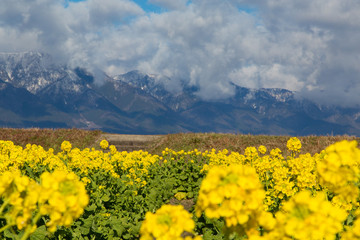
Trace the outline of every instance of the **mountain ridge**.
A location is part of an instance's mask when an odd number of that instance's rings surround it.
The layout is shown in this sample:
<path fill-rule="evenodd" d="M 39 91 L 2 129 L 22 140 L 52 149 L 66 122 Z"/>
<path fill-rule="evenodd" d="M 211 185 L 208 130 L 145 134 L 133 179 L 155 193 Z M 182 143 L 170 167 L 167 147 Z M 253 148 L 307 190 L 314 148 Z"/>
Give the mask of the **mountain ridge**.
<path fill-rule="evenodd" d="M 251 89 L 235 85 L 235 96 L 214 101 L 204 100 L 197 96 L 197 87 L 183 85 L 181 91 L 175 92 L 171 90 L 154 76 L 136 70 L 120 75 L 103 77 L 101 85 L 96 82 L 94 76 L 85 69 L 79 67 L 73 68 L 52 63 L 50 55 L 34 52 L 16 54 L 0 54 L 0 116 L 0 127 L 62 127 L 71 128 L 100 129 L 108 132 L 134 134 L 163 134 L 181 132 L 211 132 L 278 135 L 353 135 L 360 136 L 360 109 L 321 105 L 299 96 L 295 93 L 286 89 L 272 88 Z"/>

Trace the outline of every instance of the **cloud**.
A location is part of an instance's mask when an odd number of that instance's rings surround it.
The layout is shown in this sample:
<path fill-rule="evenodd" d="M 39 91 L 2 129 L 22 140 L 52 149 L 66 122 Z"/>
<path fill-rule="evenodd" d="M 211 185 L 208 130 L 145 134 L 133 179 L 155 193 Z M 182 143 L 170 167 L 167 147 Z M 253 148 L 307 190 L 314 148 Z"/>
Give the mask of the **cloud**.
<path fill-rule="evenodd" d="M 312 36 L 312 38 L 301 38 L 297 44 L 299 47 L 305 46 L 311 50 L 297 59 L 297 61 L 290 65 L 301 74 L 304 83 L 303 87 L 297 90 L 303 95 L 321 103 L 325 103 L 345 105 L 358 105 L 360 98 L 357 92 L 360 90 L 359 71 L 358 63 L 360 58 L 360 47 L 357 43 L 360 39 L 360 2 L 355 0 L 329 0 L 279 1 L 242 0 L 244 1 L 236 1 L 237 4 L 250 4 L 256 8 L 263 19 L 264 27 L 279 37 L 281 34 L 288 43 L 293 44 L 295 39 L 290 35 L 294 35 Z M 309 61 L 313 66 L 313 71 L 308 71 L 303 68 L 304 62 Z M 312 44 L 315 48 L 311 49 Z"/>
<path fill-rule="evenodd" d="M 12 28 L 1 28 L 0 26 L 0 52 L 10 52 L 27 51 L 30 49 L 38 49 L 39 45 L 37 41 L 37 32 L 30 31 L 22 32 L 21 33 Z"/>
<path fill-rule="evenodd" d="M 288 1 L 271 0 L 267 1 L 257 0 L 149 0 L 150 4 L 155 4 L 168 10 L 160 13 L 147 13 L 131 0 L 90 0 L 78 2 L 70 2 L 66 8 L 61 0 L 2 0 L 2 7 L 0 11 L 0 51 L 40 50 L 48 52 L 61 61 L 77 66 L 87 67 L 93 71 L 102 70 L 113 75 L 136 69 L 159 76 L 158 82 L 170 78 L 164 82 L 169 89 L 179 90 L 183 84 L 199 87 L 198 95 L 206 99 L 226 98 L 234 94 L 234 85 L 257 88 L 264 87 L 286 88 L 323 103 L 353 105 L 359 103 L 360 71 L 358 65 L 360 58 L 360 3 L 356 0 L 300 0 Z"/>
<path fill-rule="evenodd" d="M 115 23 L 120 23 L 126 20 L 127 17 L 135 16 L 144 14 L 144 12 L 139 6 L 132 2 L 124 0 L 120 1 L 110 0 L 89 0 L 88 2 L 84 2 L 84 4 L 88 4 L 90 20 L 90 23 L 95 26 L 105 26 L 112 25 Z"/>

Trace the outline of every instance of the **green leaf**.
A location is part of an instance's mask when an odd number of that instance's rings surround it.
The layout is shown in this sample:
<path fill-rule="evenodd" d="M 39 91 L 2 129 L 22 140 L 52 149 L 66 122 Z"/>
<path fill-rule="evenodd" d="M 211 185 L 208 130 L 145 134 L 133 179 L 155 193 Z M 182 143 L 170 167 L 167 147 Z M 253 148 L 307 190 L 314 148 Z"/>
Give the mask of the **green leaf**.
<path fill-rule="evenodd" d="M 13 233 L 13 232 L 8 229 L 7 228 L 4 232 L 4 236 L 8 238 L 15 239 L 17 239 L 17 235 Z"/>
<path fill-rule="evenodd" d="M 203 236 L 203 240 L 221 240 L 224 238 L 220 235 L 213 235 L 212 231 L 208 229 L 207 228 Z"/>
<path fill-rule="evenodd" d="M 178 188 L 173 190 L 173 193 L 181 192 L 185 192 L 185 188 L 182 186 L 178 187 Z"/>
<path fill-rule="evenodd" d="M 184 174 L 185 175 L 181 175 L 178 177 L 182 180 L 187 180 L 188 179 L 188 175 Z"/>
<path fill-rule="evenodd" d="M 97 207 L 96 204 L 92 204 L 92 205 L 86 207 L 85 210 L 90 212 L 96 210 Z"/>
<path fill-rule="evenodd" d="M 110 196 L 107 194 L 106 194 L 102 196 L 101 199 L 102 201 L 107 202 L 110 200 Z"/>
<path fill-rule="evenodd" d="M 36 178 L 33 172 L 33 169 L 26 164 L 26 166 L 25 167 L 27 172 L 32 179 L 36 179 Z"/>
<path fill-rule="evenodd" d="M 90 234 L 89 233 L 93 222 L 93 218 L 91 215 L 90 217 L 84 220 L 83 219 L 83 223 L 81 227 L 80 225 L 80 232 L 84 235 Z"/>
<path fill-rule="evenodd" d="M 31 234 L 30 239 L 31 240 L 44 240 L 49 233 L 47 231 L 45 225 L 43 225 L 39 227 L 35 230 L 35 232 Z"/>
<path fill-rule="evenodd" d="M 131 234 L 128 233 L 124 235 L 123 238 L 126 239 L 130 239 L 131 238 Z"/>
<path fill-rule="evenodd" d="M 121 236 L 126 229 L 125 228 L 122 224 L 122 221 L 117 219 L 116 220 L 112 220 L 111 223 L 111 227 L 112 225 L 113 230 L 115 230 L 118 236 Z"/>
<path fill-rule="evenodd" d="M 192 192 L 188 192 L 187 195 L 188 198 L 193 198 L 194 197 L 194 193 Z"/>
<path fill-rule="evenodd" d="M 348 225 L 352 224 L 355 218 L 354 219 L 353 215 L 350 214 L 347 219 L 346 221 L 346 225 Z"/>

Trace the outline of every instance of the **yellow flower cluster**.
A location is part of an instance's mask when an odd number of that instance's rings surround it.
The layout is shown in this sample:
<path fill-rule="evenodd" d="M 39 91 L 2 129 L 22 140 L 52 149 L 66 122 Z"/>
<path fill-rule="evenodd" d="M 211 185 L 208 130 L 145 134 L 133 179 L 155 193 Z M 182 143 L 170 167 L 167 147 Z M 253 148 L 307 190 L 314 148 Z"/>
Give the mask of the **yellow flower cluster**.
<path fill-rule="evenodd" d="M 258 151 L 262 154 L 265 154 L 267 150 L 267 148 L 265 146 L 261 145 L 258 147 Z"/>
<path fill-rule="evenodd" d="M 70 142 L 64 141 L 61 146 L 62 151 L 55 154 L 53 149 L 45 150 L 40 146 L 28 144 L 25 148 L 15 145 L 10 141 L 0 141 L 0 195 L 2 202 L 0 209 L 0 217 L 4 218 L 9 226 L 14 226 L 28 234 L 35 230 L 37 220 L 44 215 L 50 216 L 46 224 L 50 231 L 55 231 L 57 226 L 68 226 L 81 215 L 89 200 L 84 185 L 90 183 L 93 175 L 99 170 L 107 172 L 114 178 L 119 178 L 131 187 L 131 191 L 136 195 L 149 179 L 148 169 L 155 164 L 168 167 L 180 159 L 190 164 L 196 163 L 204 166 L 201 171 L 208 174 L 202 182 L 195 208 L 197 216 L 204 214 L 209 219 L 221 218 L 226 222 L 225 226 L 250 239 L 335 239 L 335 235 L 341 239 L 360 239 L 360 212 L 355 210 L 359 209 L 360 163 L 360 151 L 356 142 L 343 141 L 330 146 L 319 154 L 300 154 L 301 142 L 296 138 L 290 138 L 287 144 L 291 156 L 284 157 L 279 149 L 268 150 L 263 146 L 246 148 L 243 154 L 226 150 L 218 151 L 173 151 L 166 148 L 161 157 L 143 151 L 119 152 L 105 140 L 100 142 L 100 147 L 109 151 L 98 150 L 86 148 L 82 150 L 72 147 Z M 194 223 L 191 215 L 180 206 L 165 205 L 155 213 L 147 213 L 141 228 L 141 239 L 200 239 L 194 232 Z M 40 179 L 39 183 L 23 174 L 29 166 Z M 174 195 L 179 201 L 185 198 L 185 193 L 179 192 Z M 106 186 L 99 186 L 100 190 Z"/>
<path fill-rule="evenodd" d="M 209 171 L 212 167 L 217 166 L 227 166 L 233 164 L 242 164 L 246 161 L 251 161 L 251 159 L 246 159 L 245 156 L 240 154 L 241 153 L 234 152 L 228 153 L 230 152 L 226 149 L 216 152 L 217 151 L 213 148 L 211 152 L 205 151 L 204 154 L 204 158 L 206 158 L 208 162 L 208 163 L 204 164 L 202 170 L 200 171 Z"/>
<path fill-rule="evenodd" d="M 202 238 L 198 236 L 194 237 L 193 231 L 195 224 L 192 219 L 191 214 L 184 209 L 182 205 L 164 205 L 154 213 L 149 212 L 145 214 L 145 219 L 142 224 L 140 231 L 141 235 L 140 240 L 152 240 L 154 239 L 159 240 L 188 240 L 192 239 L 199 240 Z M 189 236 L 182 237 L 187 234 Z"/>
<path fill-rule="evenodd" d="M 46 215 L 50 216 L 50 221 L 46 223 L 50 231 L 55 231 L 57 226 L 68 226 L 77 218 L 82 214 L 84 209 L 88 203 L 89 199 L 83 183 L 79 181 L 77 176 L 73 173 L 64 172 L 59 170 L 52 173 L 44 172 L 41 176 L 41 184 L 38 183 L 26 176 L 22 176 L 20 171 L 5 171 L 0 176 L 0 197 L 4 200 L 0 210 L 0 215 L 4 217 L 7 221 L 7 227 L 16 225 L 19 230 L 26 228 L 25 235 L 33 232 L 36 228 L 36 224 L 40 217 Z M 33 216 L 34 212 L 37 215 Z"/>
<path fill-rule="evenodd" d="M 64 152 L 69 152 L 72 148 L 72 146 L 70 142 L 68 141 L 63 141 L 61 145 L 61 150 L 66 151 Z"/>
<path fill-rule="evenodd" d="M 301 146 L 301 141 L 297 138 L 295 137 L 293 137 L 289 139 L 287 143 L 287 147 L 290 151 L 295 152 L 299 152 L 301 148 L 302 144 Z"/>
<path fill-rule="evenodd" d="M 169 159 L 171 163 L 177 160 L 185 160 L 185 162 L 189 162 L 193 163 L 197 162 L 198 163 L 202 163 L 208 161 L 206 160 L 212 156 L 209 152 L 210 151 L 201 152 L 197 149 L 195 149 L 191 151 L 186 151 L 182 150 L 177 152 L 172 150 L 166 147 L 164 151 L 162 151 L 162 155 L 159 159 L 160 161 L 161 159 L 163 163 L 167 164 Z M 215 149 L 213 149 L 212 152 L 215 152 Z"/>
<path fill-rule="evenodd" d="M 256 228 L 257 218 L 262 212 L 263 201 L 265 197 L 265 192 L 254 169 L 248 166 L 235 164 L 228 167 L 217 166 L 210 169 L 206 177 L 202 182 L 195 210 L 199 218 L 203 210 L 208 218 L 224 218 L 228 227 L 239 225 L 243 226 L 246 229 Z"/>
<path fill-rule="evenodd" d="M 61 145 L 62 152 L 55 154 L 53 149 L 45 150 L 40 146 L 28 144 L 24 150 L 21 146 L 16 146 L 10 141 L 4 141 L 0 140 L 0 173 L 12 169 L 22 169 L 27 163 L 35 172 L 40 169 L 44 166 L 48 171 L 52 171 L 58 169 L 75 172 L 83 177 L 89 174 L 100 169 L 107 171 L 115 178 L 119 178 L 119 174 L 125 174 L 135 183 L 139 183 L 139 186 L 144 186 L 146 183 L 147 168 L 159 160 L 159 156 L 150 154 L 143 151 L 125 152 L 118 152 L 114 145 L 108 146 L 107 140 L 103 140 L 99 143 L 103 149 L 109 147 L 110 151 L 106 153 L 98 150 L 86 148 L 82 150 L 76 148 L 72 148 L 71 142 L 64 141 Z"/>
<path fill-rule="evenodd" d="M 6 219 L 9 226 L 16 225 L 18 229 L 22 229 L 27 226 L 30 222 L 32 215 L 33 211 L 37 209 L 37 204 L 39 196 L 41 190 L 37 184 L 26 176 L 21 176 L 20 171 L 5 171 L 0 177 L 0 197 L 4 200 L 0 210 L 0 214 Z M 34 229 L 30 230 L 33 231 Z"/>
<path fill-rule="evenodd" d="M 83 212 L 89 201 L 89 198 L 86 192 L 84 184 L 80 181 L 75 173 L 60 170 L 56 170 L 52 173 L 46 172 L 41 175 L 41 194 L 39 200 L 41 204 L 40 211 L 41 215 L 50 215 L 50 221 L 46 224 L 51 232 L 55 231 L 57 226 L 70 226 L 74 219 L 78 218 Z"/>
<path fill-rule="evenodd" d="M 318 175 L 316 171 L 316 164 L 323 155 L 319 154 L 312 156 L 309 154 L 300 155 L 296 158 L 296 152 L 300 151 L 301 145 L 300 139 L 295 138 L 290 138 L 287 144 L 292 155 L 284 158 L 280 149 L 272 149 L 268 155 L 264 154 L 268 151 L 265 146 L 259 146 L 257 150 L 255 147 L 247 147 L 245 150 L 243 155 L 235 152 L 228 153 L 228 151 L 224 150 L 217 153 L 213 150 L 209 155 L 209 164 L 205 164 L 202 171 L 208 171 L 215 166 L 227 166 L 235 164 L 240 164 L 250 166 L 255 168 L 260 180 L 265 187 L 267 197 L 265 201 L 267 210 L 276 209 L 279 205 L 281 200 L 289 199 L 289 198 L 302 189 L 319 189 Z"/>
<path fill-rule="evenodd" d="M 354 206 L 358 206 L 359 190 L 360 162 L 360 149 L 357 148 L 357 141 L 342 141 L 332 145 L 325 149 L 325 156 L 323 160 L 318 162 L 317 167 L 317 171 L 319 175 L 320 184 L 335 194 L 333 202 L 349 210 Z"/>
<path fill-rule="evenodd" d="M 285 203 L 281 211 L 275 216 L 278 222 L 275 230 L 276 233 L 270 233 L 268 237 L 274 234 L 278 236 L 283 234 L 283 237 L 294 238 L 300 240 L 304 240 L 313 239 L 311 240 L 333 239 L 336 234 L 342 231 L 343 223 L 347 217 L 346 211 L 336 207 L 328 201 L 324 192 L 317 192 L 315 197 L 313 197 L 310 191 L 302 191 L 292 197 L 289 201 Z"/>
<path fill-rule="evenodd" d="M 301 155 L 297 158 L 291 158 L 287 160 L 287 166 L 289 169 L 289 175 L 290 173 L 292 179 L 296 184 L 296 185 L 299 190 L 308 189 L 319 189 L 320 187 L 318 181 L 318 176 L 316 172 L 316 170 L 317 162 L 320 161 L 320 155 L 316 154 L 312 157 L 308 152 L 307 154 L 303 154 Z"/>
<path fill-rule="evenodd" d="M 313 156 L 307 154 L 295 155 L 301 148 L 301 142 L 296 138 L 291 138 L 287 145 L 292 154 L 285 159 L 278 148 L 271 150 L 269 155 L 263 155 L 267 152 L 263 147 L 257 149 L 252 147 L 245 149 L 244 155 L 229 154 L 225 155 L 221 154 L 221 161 L 210 158 L 209 168 L 205 169 L 208 173 L 201 186 L 198 201 L 195 209 L 198 216 L 203 212 L 208 218 L 223 218 L 228 228 L 239 224 L 242 228 L 236 227 L 234 231 L 242 231 L 250 239 L 335 239 L 336 235 L 345 237 L 342 239 L 356 239 L 360 237 L 359 227 L 360 223 L 360 210 L 351 227 L 344 226 L 350 210 L 358 208 L 359 194 L 359 180 L 360 152 L 355 142 L 342 141 L 331 146 L 324 151 Z M 274 213 L 275 218 L 267 213 L 257 209 L 265 209 Z M 243 171 L 244 167 L 248 168 L 245 175 Z M 242 185 L 236 185 L 240 180 L 242 179 Z M 248 211 L 238 211 L 244 208 Z M 256 186 L 253 190 L 247 189 Z M 264 187 L 265 192 L 260 193 Z M 326 192 L 321 191 L 324 188 Z"/>
<path fill-rule="evenodd" d="M 109 146 L 109 144 L 107 140 L 102 140 L 100 143 L 100 147 L 103 149 L 107 149 Z"/>

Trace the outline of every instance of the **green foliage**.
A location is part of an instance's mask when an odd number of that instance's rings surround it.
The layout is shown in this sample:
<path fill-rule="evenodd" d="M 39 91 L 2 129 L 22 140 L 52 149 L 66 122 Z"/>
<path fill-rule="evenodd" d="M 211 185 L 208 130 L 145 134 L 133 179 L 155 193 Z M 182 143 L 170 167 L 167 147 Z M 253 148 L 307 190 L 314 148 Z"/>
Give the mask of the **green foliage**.
<path fill-rule="evenodd" d="M 141 176 L 141 180 L 146 182 L 145 187 L 135 183 L 132 185 L 128 183 L 132 181 L 128 175 L 128 171 L 125 171 L 119 167 L 116 172 L 120 175 L 120 178 L 113 177 L 109 172 L 102 170 L 90 171 L 87 176 L 91 181 L 87 186 L 87 190 L 90 195 L 90 203 L 85 209 L 83 215 L 68 228 L 61 228 L 56 231 L 52 239 L 82 239 L 86 240 L 95 239 L 138 239 L 141 224 L 144 219 L 146 211 L 154 212 L 166 203 L 181 204 L 187 200 L 191 199 L 193 204 L 199 191 L 201 182 L 206 174 L 200 173 L 203 163 L 198 161 L 197 156 L 189 156 L 189 159 L 179 158 L 172 156 L 167 156 L 161 161 L 156 162 L 148 167 L 148 174 Z M 176 201 L 174 196 L 179 192 L 184 193 L 186 197 L 181 201 Z M 195 210 L 192 203 L 191 206 L 186 206 L 191 211 Z M 29 169 L 29 175 L 33 173 Z M 163 160 L 167 160 L 166 164 Z"/>
<path fill-rule="evenodd" d="M 197 218 L 194 212 L 194 204 L 197 200 L 201 183 L 205 176 L 202 170 L 204 164 L 209 164 L 210 160 L 208 155 L 195 151 L 185 153 L 166 150 L 162 152 L 162 157 L 156 157 L 157 161 L 145 167 L 140 158 L 134 159 L 135 164 L 128 168 L 121 162 L 113 162 L 115 169 L 111 172 L 100 167 L 90 169 L 86 172 L 78 168 L 71 168 L 81 179 L 87 177 L 90 181 L 85 187 L 90 197 L 90 201 L 83 214 L 68 227 L 60 227 L 53 233 L 47 232 L 46 223 L 49 219 L 44 217 L 38 221 L 36 231 L 30 235 L 30 240 L 47 239 L 82 239 L 86 240 L 99 239 L 138 239 L 141 225 L 147 212 L 156 212 L 163 204 L 182 204 L 186 210 L 192 213 L 196 224 L 195 231 L 205 239 L 231 239 L 238 240 L 244 237 L 235 234 L 240 230 L 233 231 L 225 227 L 224 219 L 208 219 L 204 214 Z M 25 162 L 19 168 L 23 174 L 39 182 L 41 173 L 54 171 L 48 165 L 44 165 Z M 0 232 L 0 239 L 20 239 L 25 230 L 18 231 L 14 226 Z M 189 140 L 191 144 L 199 145 L 206 145 L 206 141 L 202 139 L 200 134 Z M 346 225 L 351 226 L 357 217 L 354 212 L 346 221 Z M 213 142 L 221 140 L 218 134 L 211 134 L 212 143 L 206 147 L 217 145 Z M 281 203 L 278 197 L 274 201 L 272 212 L 276 212 Z M 69 164 L 71 156 L 64 154 L 61 158 L 62 163 Z M 266 191 L 272 179 L 269 177 L 264 183 Z M 0 229 L 7 225 L 5 219 L 0 219 Z M 111 156 L 110 151 L 107 156 Z"/>

